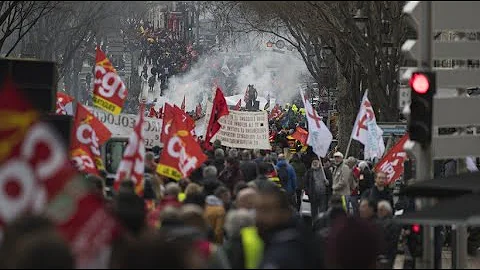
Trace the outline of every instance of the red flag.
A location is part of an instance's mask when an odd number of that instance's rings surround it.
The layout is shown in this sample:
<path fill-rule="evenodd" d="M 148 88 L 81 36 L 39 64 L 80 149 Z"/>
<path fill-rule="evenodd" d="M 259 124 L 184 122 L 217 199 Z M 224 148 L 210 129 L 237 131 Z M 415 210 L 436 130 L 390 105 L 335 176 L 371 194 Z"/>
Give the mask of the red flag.
<path fill-rule="evenodd" d="M 140 106 L 139 115 L 134 127 L 134 132 L 130 135 L 128 143 L 124 153 L 123 158 L 119 165 L 117 172 L 114 187 L 117 191 L 122 181 L 129 179 L 133 181 L 135 185 L 135 191 L 139 196 L 143 196 L 143 179 L 145 162 L 144 159 L 145 154 L 144 131 L 143 125 L 144 123 L 144 106 L 143 102 Z"/>
<path fill-rule="evenodd" d="M 73 115 L 73 104 L 74 98 L 62 92 L 57 92 L 56 97 L 56 114 L 63 115 Z"/>
<path fill-rule="evenodd" d="M 170 131 L 170 127 L 174 118 L 175 113 L 174 109 L 170 104 L 166 103 L 165 102 L 164 111 L 164 115 L 163 120 L 162 131 L 160 139 L 162 144 L 165 145 L 167 141 L 167 137 L 168 137 Z"/>
<path fill-rule="evenodd" d="M 100 146 L 108 140 L 112 135 L 108 128 L 100 121 L 84 106 L 78 103 L 74 124 L 72 131 L 72 137 L 71 158 L 78 170 L 82 172 L 93 174 L 99 174 L 98 170 L 104 169 L 101 157 Z"/>
<path fill-rule="evenodd" d="M 197 118 L 200 118 L 202 114 L 202 107 L 200 103 L 196 106 L 196 110 L 195 114 Z"/>
<path fill-rule="evenodd" d="M 202 165 L 207 158 L 198 144 L 188 130 L 186 130 L 181 115 L 175 114 L 172 120 L 166 143 L 156 172 L 167 177 L 177 180 L 188 177 L 191 173 L 193 171 Z"/>
<path fill-rule="evenodd" d="M 275 119 L 280 116 L 281 112 L 281 111 L 278 104 L 276 104 L 274 108 L 272 110 L 269 115 L 269 120 L 274 119 Z"/>
<path fill-rule="evenodd" d="M 235 106 L 234 110 L 237 111 L 239 111 L 241 107 L 241 99 L 239 99 L 239 100 Z"/>
<path fill-rule="evenodd" d="M 148 116 L 148 117 L 161 119 L 162 118 L 161 116 L 162 112 L 162 108 L 160 108 L 158 112 L 155 110 L 154 106 L 151 106 L 150 109 Z"/>
<path fill-rule="evenodd" d="M 297 127 L 296 130 L 291 136 L 302 143 L 304 145 L 306 145 L 307 144 L 308 132 L 302 128 L 301 127 Z"/>
<path fill-rule="evenodd" d="M 69 242 L 75 258 L 77 268 L 84 268 L 92 263 L 93 257 L 101 254 L 105 254 L 106 248 L 116 234 L 114 227 L 118 228 L 114 219 L 106 213 L 103 203 L 103 199 L 91 193 L 85 179 L 81 177 L 75 177 L 76 173 L 69 161 L 65 147 L 49 126 L 38 121 L 39 114 L 35 112 L 20 94 L 11 81 L 7 80 L 0 94 L 0 127 L 0 181 L 1 185 L 0 200 L 2 207 L 0 207 L 0 228 L 24 212 L 31 211 L 35 213 L 45 212 L 49 218 L 55 222 L 57 227 Z"/>
<path fill-rule="evenodd" d="M 409 138 L 408 134 L 405 134 L 388 152 L 383 158 L 375 167 L 375 172 L 383 172 L 387 175 L 387 179 L 386 183 L 387 185 L 396 180 L 403 174 L 404 170 L 404 162 L 407 158 L 407 154 L 403 148 L 405 144 Z"/>
<path fill-rule="evenodd" d="M 67 182 L 76 174 L 68 159 L 67 152 L 59 137 L 45 123 L 39 122 L 39 115 L 26 100 L 8 77 L 0 91 L 0 205 L 0 228 L 12 221 L 19 215 L 32 210 L 43 211 L 47 203 L 58 194 Z"/>
<path fill-rule="evenodd" d="M 224 96 L 222 91 L 217 87 L 215 97 L 213 103 L 212 110 L 208 126 L 206 131 L 205 142 L 205 146 L 208 150 L 210 147 L 210 141 L 213 137 L 219 130 L 222 127 L 218 121 L 221 117 L 229 114 L 228 107 Z"/>
<path fill-rule="evenodd" d="M 185 95 L 183 101 L 181 105 L 181 110 L 184 111 L 185 111 L 186 107 L 186 98 Z"/>
<path fill-rule="evenodd" d="M 95 106 L 115 115 L 119 115 L 121 111 L 127 96 L 127 90 L 125 85 L 108 59 L 98 46 L 96 52 L 95 80 L 93 96 L 93 103 Z"/>

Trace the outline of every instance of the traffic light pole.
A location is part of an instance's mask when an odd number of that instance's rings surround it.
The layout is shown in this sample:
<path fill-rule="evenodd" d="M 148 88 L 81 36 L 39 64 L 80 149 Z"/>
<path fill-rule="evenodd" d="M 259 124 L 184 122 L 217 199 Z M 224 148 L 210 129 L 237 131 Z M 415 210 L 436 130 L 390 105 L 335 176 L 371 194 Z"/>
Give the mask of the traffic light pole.
<path fill-rule="evenodd" d="M 433 37 L 432 30 L 432 1 L 422 1 L 423 6 L 422 9 L 422 23 L 420 23 L 419 36 L 420 51 L 419 68 L 426 71 L 432 71 L 432 41 Z M 433 178 L 433 163 L 431 147 L 431 143 L 428 143 L 419 148 L 416 154 L 416 181 L 425 181 Z M 418 268 L 430 269 L 434 268 L 435 247 L 434 234 L 434 226 L 424 226 L 422 243 L 423 245 L 423 257 L 417 265 Z M 433 206 L 431 200 L 427 199 L 420 200 L 420 208 L 423 209 Z"/>

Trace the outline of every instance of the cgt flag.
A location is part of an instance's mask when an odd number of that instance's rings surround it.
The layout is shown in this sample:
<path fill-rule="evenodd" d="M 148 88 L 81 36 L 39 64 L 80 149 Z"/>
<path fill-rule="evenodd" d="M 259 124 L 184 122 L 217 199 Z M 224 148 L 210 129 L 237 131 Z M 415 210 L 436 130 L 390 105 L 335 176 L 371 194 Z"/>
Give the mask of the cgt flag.
<path fill-rule="evenodd" d="M 84 106 L 78 103 L 74 124 L 72 131 L 72 136 L 71 159 L 78 170 L 85 173 L 99 175 L 99 171 L 104 169 L 101 157 L 100 146 L 108 140 L 112 135 L 109 129 L 100 121 Z"/>
<path fill-rule="evenodd" d="M 174 114 L 173 118 L 171 122 L 168 135 L 167 135 L 165 147 L 162 153 L 159 164 L 157 168 L 157 173 L 175 180 L 188 177 L 191 173 L 191 172 L 200 167 L 207 158 L 199 145 L 188 130 L 180 114 Z"/>
<path fill-rule="evenodd" d="M 409 138 L 408 134 L 405 134 L 387 153 L 379 163 L 375 167 L 375 172 L 383 172 L 386 174 L 387 178 L 386 184 L 388 185 L 394 181 L 400 178 L 404 171 L 404 162 L 407 158 L 407 154 L 404 150 L 404 146 L 406 142 L 407 142 Z"/>
<path fill-rule="evenodd" d="M 127 94 L 127 90 L 125 85 L 107 57 L 101 49 L 97 46 L 96 53 L 96 62 L 94 78 L 95 76 L 93 98 L 93 105 L 112 114 L 117 115 L 121 113 Z"/>

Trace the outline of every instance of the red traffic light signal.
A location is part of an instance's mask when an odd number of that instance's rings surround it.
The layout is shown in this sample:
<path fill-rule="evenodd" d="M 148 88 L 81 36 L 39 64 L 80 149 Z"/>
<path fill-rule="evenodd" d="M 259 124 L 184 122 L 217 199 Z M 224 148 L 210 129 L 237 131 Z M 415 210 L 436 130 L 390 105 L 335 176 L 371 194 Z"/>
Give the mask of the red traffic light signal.
<path fill-rule="evenodd" d="M 421 230 L 421 228 L 419 224 L 416 224 L 412 225 L 412 232 L 416 234 L 419 234 Z"/>
<path fill-rule="evenodd" d="M 425 94 L 430 88 L 430 83 L 429 79 L 425 74 L 421 73 L 414 73 L 411 78 L 410 81 L 410 86 L 412 90 L 419 94 Z"/>

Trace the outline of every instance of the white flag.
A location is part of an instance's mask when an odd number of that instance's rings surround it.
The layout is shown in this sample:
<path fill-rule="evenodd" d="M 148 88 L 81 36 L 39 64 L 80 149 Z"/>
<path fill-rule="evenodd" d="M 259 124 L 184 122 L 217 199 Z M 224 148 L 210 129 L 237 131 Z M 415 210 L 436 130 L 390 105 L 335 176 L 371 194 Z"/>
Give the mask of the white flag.
<path fill-rule="evenodd" d="M 353 140 L 354 139 L 360 142 L 365 146 L 364 157 L 366 159 L 372 159 L 376 157 L 380 158 L 384 155 L 385 147 L 382 135 L 383 135 L 383 130 L 377 125 L 374 111 L 368 98 L 368 91 L 366 91 L 362 99 L 361 106 L 354 125 L 351 136 Z"/>
<path fill-rule="evenodd" d="M 308 132 L 307 144 L 312 146 L 314 153 L 321 157 L 325 157 L 328 152 L 331 143 L 333 138 L 332 134 L 317 113 L 313 108 L 308 99 L 305 98 L 302 90 L 300 90 L 301 96 L 304 103 L 305 110 L 308 123 Z"/>

